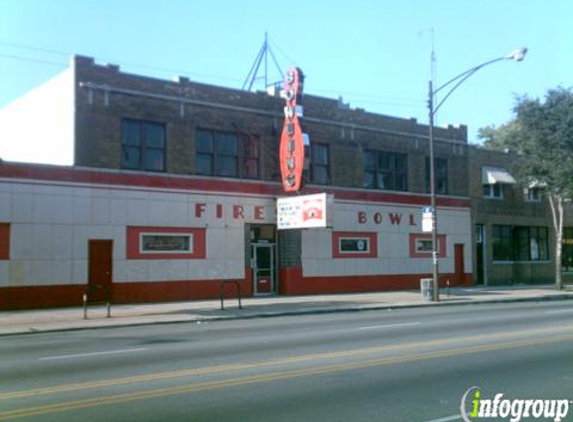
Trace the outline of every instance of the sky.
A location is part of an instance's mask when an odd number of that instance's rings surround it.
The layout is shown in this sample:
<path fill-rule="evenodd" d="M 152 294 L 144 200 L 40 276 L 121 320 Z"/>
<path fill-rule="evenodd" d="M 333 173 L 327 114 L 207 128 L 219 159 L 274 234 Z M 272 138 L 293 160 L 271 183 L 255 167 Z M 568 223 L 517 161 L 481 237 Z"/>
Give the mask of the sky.
<path fill-rule="evenodd" d="M 283 1 L 241 0 L 0 0 L 0 108 L 66 69 L 72 54 L 79 54 L 94 57 L 97 63 L 119 64 L 122 71 L 171 80 L 176 75 L 186 76 L 195 81 L 241 89 L 267 34 L 270 46 L 282 71 L 296 65 L 306 74 L 305 93 L 332 98 L 342 97 L 350 106 L 397 117 L 415 118 L 421 123 L 428 124 L 428 81 L 434 74 L 434 88 L 478 64 L 509 54 L 517 47 L 527 47 L 529 51 L 523 62 L 501 61 L 483 68 L 462 84 L 443 105 L 436 117 L 436 125 L 466 124 L 469 142 L 478 142 L 477 129 L 491 125 L 499 126 L 512 118 L 517 96 L 541 98 L 553 87 L 573 87 L 573 24 L 573 3 L 569 0 L 356 0 L 350 1 L 328 0 Z M 280 72 L 269 58 L 269 82 L 282 80 Z M 264 89 L 262 68 L 254 89 Z M 0 157 L 10 140 L 0 138 Z"/>

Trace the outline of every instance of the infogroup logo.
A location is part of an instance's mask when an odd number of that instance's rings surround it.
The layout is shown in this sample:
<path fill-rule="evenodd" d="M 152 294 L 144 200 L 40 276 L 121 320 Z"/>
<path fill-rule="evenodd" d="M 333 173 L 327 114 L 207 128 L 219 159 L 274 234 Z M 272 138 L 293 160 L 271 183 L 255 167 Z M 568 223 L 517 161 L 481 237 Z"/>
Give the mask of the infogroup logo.
<path fill-rule="evenodd" d="M 467 390 L 463 395 L 461 400 L 460 409 L 462 419 L 466 422 L 473 422 L 483 418 L 495 418 L 508 419 L 512 422 L 519 422 L 523 419 L 536 420 L 552 420 L 556 422 L 562 421 L 568 414 L 570 406 L 573 406 L 573 400 L 567 399 L 510 399 L 504 398 L 504 393 L 496 393 L 491 400 L 482 397 L 482 392 L 479 387 L 475 386 Z"/>

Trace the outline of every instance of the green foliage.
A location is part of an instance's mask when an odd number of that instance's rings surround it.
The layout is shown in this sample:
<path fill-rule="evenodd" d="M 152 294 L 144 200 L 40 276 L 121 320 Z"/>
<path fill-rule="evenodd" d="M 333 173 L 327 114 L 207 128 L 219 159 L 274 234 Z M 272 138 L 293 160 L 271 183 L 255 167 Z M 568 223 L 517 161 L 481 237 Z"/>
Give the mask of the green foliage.
<path fill-rule="evenodd" d="M 515 119 L 498 128 L 488 127 L 479 130 L 479 137 L 484 140 L 484 146 L 497 149 L 511 149 L 518 153 L 518 158 L 511 171 L 522 185 L 528 186 L 533 182 L 544 188 L 551 211 L 555 233 L 555 284 L 558 289 L 562 288 L 561 262 L 564 213 L 564 202 L 573 199 L 573 93 L 570 89 L 558 88 L 547 92 L 544 102 L 526 97 L 518 98 L 515 108 Z"/>
<path fill-rule="evenodd" d="M 548 91 L 543 102 L 538 99 L 531 99 L 527 97 L 519 97 L 514 108 L 516 118 L 498 128 L 490 127 L 480 129 L 479 134 L 480 138 L 484 140 L 484 147 L 498 149 L 510 149 L 516 151 L 521 157 L 512 171 L 523 182 L 534 180 L 544 184 L 551 192 L 567 198 L 573 198 L 573 93 L 570 89 L 559 88 Z"/>
<path fill-rule="evenodd" d="M 478 138 L 483 140 L 483 145 L 485 148 L 499 150 L 514 149 L 513 143 L 514 143 L 512 135 L 517 131 L 517 122 L 513 120 L 496 128 L 495 126 L 488 126 L 484 128 L 480 128 L 478 131 Z"/>

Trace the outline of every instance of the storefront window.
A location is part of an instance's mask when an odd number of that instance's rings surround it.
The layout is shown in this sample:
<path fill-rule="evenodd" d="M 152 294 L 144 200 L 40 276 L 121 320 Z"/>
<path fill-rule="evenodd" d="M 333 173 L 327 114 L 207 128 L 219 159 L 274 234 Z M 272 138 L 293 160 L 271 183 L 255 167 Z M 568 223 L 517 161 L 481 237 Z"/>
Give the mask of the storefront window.
<path fill-rule="evenodd" d="M 507 225 L 493 225 L 493 257 L 494 261 L 519 261 L 523 262 L 532 261 L 545 261 L 549 260 L 548 240 L 548 231 L 547 227 L 512 226 Z"/>
<path fill-rule="evenodd" d="M 492 229 L 492 234 L 493 238 L 492 242 L 493 250 L 493 261 L 509 261 L 513 260 L 512 228 L 511 226 L 505 225 L 494 225 Z"/>

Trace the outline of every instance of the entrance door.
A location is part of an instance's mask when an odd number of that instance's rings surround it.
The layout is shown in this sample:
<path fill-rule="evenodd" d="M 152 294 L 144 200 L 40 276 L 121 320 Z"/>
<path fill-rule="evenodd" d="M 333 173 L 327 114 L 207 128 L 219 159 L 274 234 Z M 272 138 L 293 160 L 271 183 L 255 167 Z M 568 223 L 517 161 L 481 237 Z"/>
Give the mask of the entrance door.
<path fill-rule="evenodd" d="M 88 247 L 89 258 L 88 261 L 88 299 L 91 301 L 105 301 L 108 297 L 108 292 L 111 292 L 112 282 L 113 240 L 89 240 Z"/>
<path fill-rule="evenodd" d="M 254 284 L 253 289 L 255 295 L 271 295 L 277 293 L 276 278 L 276 245 L 272 244 L 252 244 L 252 251 L 253 280 Z"/>
<path fill-rule="evenodd" d="M 455 273 L 459 283 L 464 283 L 464 244 L 455 244 L 454 247 L 455 272 Z"/>

